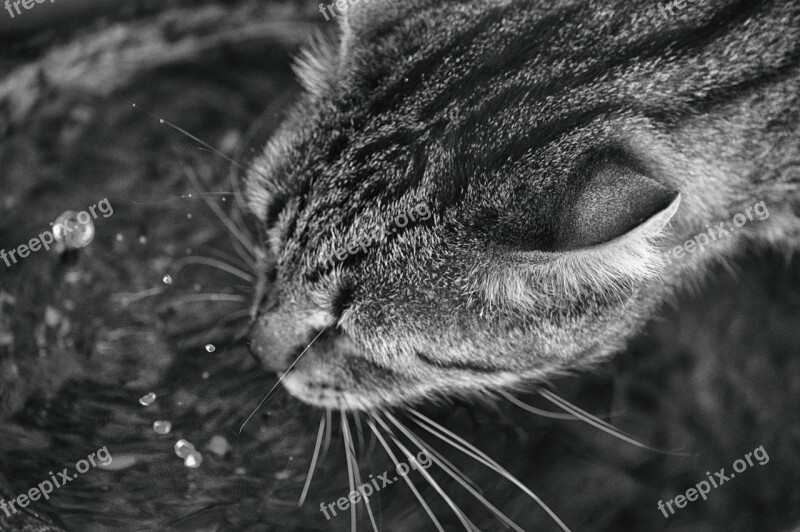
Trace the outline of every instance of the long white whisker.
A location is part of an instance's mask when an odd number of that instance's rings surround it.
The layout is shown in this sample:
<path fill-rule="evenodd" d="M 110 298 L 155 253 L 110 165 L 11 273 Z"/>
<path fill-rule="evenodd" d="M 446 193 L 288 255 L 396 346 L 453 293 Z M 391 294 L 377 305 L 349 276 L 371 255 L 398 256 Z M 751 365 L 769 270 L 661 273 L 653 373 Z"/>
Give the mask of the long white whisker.
<path fill-rule="evenodd" d="M 218 293 L 214 294 L 195 294 L 180 296 L 173 299 L 164 305 L 167 306 L 172 306 L 178 304 L 182 304 L 205 301 L 230 302 L 244 302 L 248 300 L 245 296 L 237 294 L 227 294 Z"/>
<path fill-rule="evenodd" d="M 349 436 L 349 431 L 347 427 L 346 413 L 340 409 L 341 419 L 341 424 L 345 450 L 349 485 L 351 493 L 355 492 L 354 472 L 353 470 L 351 454 L 351 442 Z M 356 505 L 351 503 L 351 531 L 356 532 L 357 522 Z"/>
<path fill-rule="evenodd" d="M 316 466 L 318 458 L 323 435 L 325 427 L 325 417 L 321 415 L 319 429 L 313 454 L 306 481 L 299 500 L 298 507 L 302 506 L 306 498 Z"/>
<path fill-rule="evenodd" d="M 424 468 L 420 467 L 418 471 L 441 496 L 454 512 L 466 530 L 474 531 L 478 529 L 466 516 L 463 512 L 452 500 Z M 384 429 L 393 440 L 395 444 L 405 455 L 409 462 L 413 462 L 415 458 L 411 452 L 393 435 L 391 429 L 385 424 L 381 418 L 376 415 L 375 419 Z M 386 416 L 392 416 L 387 411 Z"/>
<path fill-rule="evenodd" d="M 204 200 L 215 214 L 242 245 L 247 253 L 245 261 L 255 269 L 255 264 L 254 262 L 255 256 L 252 250 L 256 247 L 254 244 L 242 229 L 232 222 L 232 221 L 217 204 L 206 196 L 203 196 Z M 178 162 L 181 166 L 192 184 L 200 193 L 207 193 L 198 176 L 194 173 L 193 169 L 184 164 L 180 157 L 177 157 Z"/>
<path fill-rule="evenodd" d="M 322 457 L 323 461 L 327 454 L 331 441 L 332 419 L 332 413 L 330 408 L 326 408 L 326 422 L 325 439 L 322 452 Z"/>
<path fill-rule="evenodd" d="M 322 329 L 306 347 L 303 351 L 283 374 L 269 392 L 265 396 L 248 417 L 239 429 L 240 434 L 246 424 L 255 414 L 262 405 L 269 399 L 270 395 L 277 387 L 283 379 L 291 370 L 319 337 L 331 326 L 332 322 L 331 322 Z"/>
<path fill-rule="evenodd" d="M 192 256 L 184 257 L 175 262 L 172 269 L 172 276 L 177 275 L 184 266 L 191 265 L 204 265 L 216 268 L 251 283 L 254 281 L 254 277 L 240 270 L 239 269 L 220 260 L 208 257 Z"/>
<path fill-rule="evenodd" d="M 204 337 L 211 339 L 216 338 L 216 335 L 227 325 L 238 320 L 248 316 L 249 310 L 243 309 L 232 313 L 219 319 L 209 333 Z"/>
<path fill-rule="evenodd" d="M 529 405 L 519 400 L 512 395 L 500 389 L 499 393 L 508 401 L 522 409 L 540 416 L 548 418 L 567 420 L 573 421 L 577 420 L 575 416 L 567 414 L 561 414 L 540 409 Z"/>
<path fill-rule="evenodd" d="M 359 487 L 362 485 L 359 468 L 353 443 L 353 439 L 349 426 L 346 422 L 343 427 L 343 429 L 346 433 L 345 440 L 349 450 L 350 460 L 353 466 L 353 471 L 357 483 Z M 370 520 L 374 532 L 378 530 L 371 507 L 368 496 L 364 495 L 363 490 L 361 494 L 364 500 Z"/>
<path fill-rule="evenodd" d="M 686 453 L 682 453 L 666 451 L 661 450 L 642 443 L 631 437 L 626 435 L 608 423 L 581 409 L 546 389 L 541 389 L 538 391 L 541 396 L 567 412 L 584 421 L 588 424 L 621 440 L 644 449 L 663 454 L 686 455 Z"/>
<path fill-rule="evenodd" d="M 356 425 L 356 429 L 358 437 L 359 451 L 360 449 L 362 456 L 364 452 L 365 443 L 362 426 L 358 410 L 353 411 L 354 416 L 354 420 Z"/>
<path fill-rule="evenodd" d="M 501 520 L 509 527 L 513 529 L 517 532 L 524 532 L 524 530 L 517 525 L 507 516 L 488 501 L 476 488 L 475 484 L 452 464 L 430 446 L 416 436 L 393 416 L 387 412 L 390 421 L 424 452 L 444 471 L 481 502 Z"/>
<path fill-rule="evenodd" d="M 439 532 L 444 532 L 444 530 L 439 522 L 408 476 L 401 477 L 406 481 L 410 488 L 433 522 Z M 397 468 L 400 464 L 389 446 L 370 418 L 366 421 Z"/>
<path fill-rule="evenodd" d="M 422 414 L 413 409 L 409 408 L 409 412 L 416 418 L 415 422 L 425 430 L 492 469 L 511 482 L 530 497 L 544 510 L 549 514 L 552 520 L 562 528 L 565 532 L 571 531 L 552 510 L 536 495 L 528 488 L 495 461 L 468 442 Z"/>

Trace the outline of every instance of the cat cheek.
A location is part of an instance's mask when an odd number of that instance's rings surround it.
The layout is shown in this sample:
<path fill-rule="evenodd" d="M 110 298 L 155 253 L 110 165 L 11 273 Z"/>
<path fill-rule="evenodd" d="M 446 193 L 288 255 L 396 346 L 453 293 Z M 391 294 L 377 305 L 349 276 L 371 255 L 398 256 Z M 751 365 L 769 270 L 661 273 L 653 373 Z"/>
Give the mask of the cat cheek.
<path fill-rule="evenodd" d="M 427 220 L 431 217 L 431 213 L 429 208 L 427 204 L 420 204 L 416 207 L 416 211 L 422 221 Z"/>

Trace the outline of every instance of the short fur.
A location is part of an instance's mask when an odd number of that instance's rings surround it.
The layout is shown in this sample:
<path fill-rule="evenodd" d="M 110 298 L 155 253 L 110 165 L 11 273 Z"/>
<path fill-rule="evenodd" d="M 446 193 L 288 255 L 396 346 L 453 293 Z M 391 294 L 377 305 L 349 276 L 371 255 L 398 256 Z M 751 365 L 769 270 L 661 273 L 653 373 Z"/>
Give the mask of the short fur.
<path fill-rule="evenodd" d="M 674 289 L 750 239 L 789 250 L 800 237 L 798 177 L 787 170 L 799 162 L 800 6 L 795 0 L 699 2 L 665 20 L 650 0 L 560 2 L 422 1 L 373 1 L 351 9 L 337 40 L 303 58 L 298 71 L 308 91 L 253 167 L 246 184 L 250 207 L 273 236 L 271 246 L 276 258 L 271 304 L 263 309 L 253 335 L 254 350 L 268 367 L 284 371 L 327 324 L 331 324 L 283 381 L 288 390 L 303 401 L 320 406 L 366 409 L 445 396 L 478 394 L 594 364 L 619 349 Z M 768 222 L 749 224 L 709 252 L 664 262 L 662 252 L 763 200 L 771 212 Z M 323 266 L 330 253 L 385 225 L 420 202 L 429 204 L 434 216 L 426 223 L 411 225 L 368 253 L 355 254 L 332 269 Z M 677 212 L 663 214 L 679 194 Z M 657 229 L 644 237 L 641 226 Z"/>

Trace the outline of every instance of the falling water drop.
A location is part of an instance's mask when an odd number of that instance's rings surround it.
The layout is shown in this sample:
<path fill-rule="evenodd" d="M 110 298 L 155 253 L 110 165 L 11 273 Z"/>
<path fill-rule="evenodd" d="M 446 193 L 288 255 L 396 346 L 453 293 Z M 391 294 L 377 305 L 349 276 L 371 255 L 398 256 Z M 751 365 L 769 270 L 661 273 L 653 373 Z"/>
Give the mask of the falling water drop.
<path fill-rule="evenodd" d="M 180 439 L 175 443 L 174 448 L 175 454 L 180 458 L 184 459 L 188 456 L 193 452 L 195 452 L 195 447 L 191 443 L 184 439 Z"/>
<path fill-rule="evenodd" d="M 165 435 L 170 433 L 172 427 L 171 422 L 167 421 L 160 420 L 153 422 L 153 430 L 158 434 Z"/>
<path fill-rule="evenodd" d="M 205 347 L 206 351 L 210 353 L 214 352 L 216 348 L 215 347 L 213 344 L 207 344 Z"/>
<path fill-rule="evenodd" d="M 196 468 L 200 466 L 203 460 L 202 455 L 198 452 L 193 450 L 190 454 L 185 457 L 184 461 L 184 465 L 189 468 Z"/>
<path fill-rule="evenodd" d="M 165 275 L 162 280 L 163 280 L 164 283 L 169 285 L 173 283 L 173 280 L 171 276 L 169 275 Z"/>
<path fill-rule="evenodd" d="M 215 454 L 222 457 L 229 452 L 231 448 L 230 444 L 224 436 L 218 435 L 214 435 L 210 440 L 206 447 L 209 450 Z"/>
<path fill-rule="evenodd" d="M 152 404 L 156 399 L 157 397 L 155 393 L 151 392 L 143 396 L 139 399 L 139 403 L 144 406 L 148 406 Z"/>
<path fill-rule="evenodd" d="M 74 211 L 67 211 L 60 215 L 53 224 L 53 235 L 62 251 L 65 249 L 77 249 L 85 247 L 89 245 L 93 239 L 95 234 L 95 227 L 91 217 L 85 212 L 78 213 Z M 85 214 L 85 221 L 79 217 L 81 214 Z"/>

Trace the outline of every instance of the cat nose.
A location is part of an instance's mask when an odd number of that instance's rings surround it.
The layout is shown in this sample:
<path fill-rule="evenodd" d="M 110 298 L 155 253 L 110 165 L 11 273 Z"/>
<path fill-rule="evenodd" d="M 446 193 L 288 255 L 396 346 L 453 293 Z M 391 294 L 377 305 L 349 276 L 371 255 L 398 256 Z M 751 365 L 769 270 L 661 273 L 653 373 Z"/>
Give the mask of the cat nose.
<path fill-rule="evenodd" d="M 318 325 L 319 318 L 311 316 L 303 320 L 296 320 L 296 314 L 290 315 L 271 314 L 267 317 L 263 316 L 258 318 L 252 327 L 249 336 L 250 340 L 249 345 L 250 352 L 262 365 L 266 369 L 277 372 L 283 372 L 287 370 L 308 344 L 322 329 Z"/>

